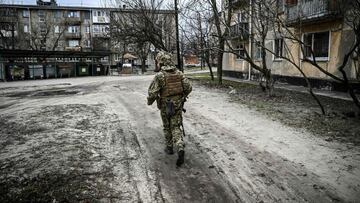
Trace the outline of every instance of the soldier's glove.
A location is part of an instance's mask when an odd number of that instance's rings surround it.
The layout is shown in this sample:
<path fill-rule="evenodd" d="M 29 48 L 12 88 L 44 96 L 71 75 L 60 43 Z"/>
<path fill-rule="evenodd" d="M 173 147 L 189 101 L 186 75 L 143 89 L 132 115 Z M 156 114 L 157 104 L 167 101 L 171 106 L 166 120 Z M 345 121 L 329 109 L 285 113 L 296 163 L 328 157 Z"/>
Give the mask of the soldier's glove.
<path fill-rule="evenodd" d="M 150 99 L 148 96 L 147 100 L 147 104 L 150 105 L 152 105 L 153 104 L 155 100 L 154 99 Z"/>

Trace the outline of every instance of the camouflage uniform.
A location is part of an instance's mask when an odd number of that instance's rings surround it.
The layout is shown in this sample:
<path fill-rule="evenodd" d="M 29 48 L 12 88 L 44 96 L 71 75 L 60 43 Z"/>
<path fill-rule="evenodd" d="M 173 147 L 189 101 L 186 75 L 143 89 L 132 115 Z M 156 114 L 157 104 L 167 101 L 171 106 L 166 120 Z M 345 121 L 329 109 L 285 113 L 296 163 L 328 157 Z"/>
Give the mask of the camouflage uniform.
<path fill-rule="evenodd" d="M 150 86 L 148 90 L 148 105 L 151 105 L 156 99 L 159 110 L 161 111 L 161 116 L 163 124 L 163 128 L 167 147 L 172 151 L 172 147 L 175 146 L 178 152 L 184 151 L 183 133 L 180 127 L 182 123 L 182 111 L 183 103 L 185 99 L 189 94 L 192 90 L 191 85 L 188 80 L 173 64 L 171 58 L 171 54 L 162 52 L 157 55 L 157 60 L 160 64 L 161 68 L 161 72 L 157 73 Z M 174 109 L 174 114 L 170 117 L 167 116 L 167 110 L 166 101 L 168 100 L 172 100 Z"/>

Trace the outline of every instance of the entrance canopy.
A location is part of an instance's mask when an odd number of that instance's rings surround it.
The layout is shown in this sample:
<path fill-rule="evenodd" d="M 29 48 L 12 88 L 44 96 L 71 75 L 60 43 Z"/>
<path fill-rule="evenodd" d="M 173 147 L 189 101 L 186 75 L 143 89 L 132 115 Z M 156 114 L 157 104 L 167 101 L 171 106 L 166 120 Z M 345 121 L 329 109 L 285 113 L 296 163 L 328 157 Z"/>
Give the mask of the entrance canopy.
<path fill-rule="evenodd" d="M 124 55 L 124 59 L 131 59 L 129 60 L 137 59 L 137 57 L 129 53 L 127 53 Z"/>

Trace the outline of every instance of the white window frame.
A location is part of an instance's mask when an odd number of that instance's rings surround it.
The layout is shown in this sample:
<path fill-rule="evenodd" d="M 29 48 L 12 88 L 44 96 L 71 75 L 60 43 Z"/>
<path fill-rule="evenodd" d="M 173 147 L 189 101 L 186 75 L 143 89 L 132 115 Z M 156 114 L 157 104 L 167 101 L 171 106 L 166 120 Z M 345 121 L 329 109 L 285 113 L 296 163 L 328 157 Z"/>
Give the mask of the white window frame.
<path fill-rule="evenodd" d="M 96 33 L 100 33 L 101 31 L 100 25 L 93 25 L 93 32 Z"/>
<path fill-rule="evenodd" d="M 241 50 L 244 50 L 245 52 L 245 44 L 244 43 L 240 43 L 236 48 L 237 51 L 240 56 L 241 54 Z M 236 60 L 238 61 L 245 60 L 241 58 L 237 55 L 235 55 Z M 244 52 L 244 56 L 245 58 L 245 54 Z M 242 45 L 242 49 L 241 47 Z"/>
<path fill-rule="evenodd" d="M 85 33 L 90 33 L 90 28 L 91 30 L 90 26 L 86 26 L 85 29 Z"/>
<path fill-rule="evenodd" d="M 28 24 L 24 24 L 24 33 L 29 33 L 29 25 Z"/>
<path fill-rule="evenodd" d="M 80 31 L 80 27 L 78 26 L 69 26 L 68 29 L 68 33 L 79 33 Z"/>
<path fill-rule="evenodd" d="M 84 46 L 88 48 L 89 47 L 91 47 L 91 41 L 87 39 L 87 40 L 84 41 Z"/>
<path fill-rule="evenodd" d="M 330 60 L 331 41 L 331 31 L 329 30 L 325 31 L 323 31 L 311 32 L 303 33 L 302 36 L 302 42 L 304 42 L 305 36 L 307 34 L 312 34 L 312 42 L 311 49 L 313 49 L 314 45 L 314 34 L 318 33 L 322 33 L 327 32 L 329 33 L 328 48 L 328 56 L 326 57 L 315 57 L 315 60 L 321 62 L 325 62 Z M 301 51 L 300 50 L 301 54 L 301 59 L 303 60 L 305 57 L 303 52 Z M 313 57 L 311 56 L 309 57 L 306 58 L 313 61 Z"/>
<path fill-rule="evenodd" d="M 80 16 L 80 11 L 68 11 L 67 16 L 69 18 L 79 18 Z"/>
<path fill-rule="evenodd" d="M 122 55 L 120 54 L 114 54 L 114 61 L 116 61 L 117 62 L 122 60 Z"/>
<path fill-rule="evenodd" d="M 54 33 L 60 33 L 60 27 L 57 25 L 55 25 L 54 28 Z"/>
<path fill-rule="evenodd" d="M 260 41 L 255 41 L 254 47 L 255 49 L 255 54 L 254 52 L 255 57 L 254 57 L 256 61 L 258 61 L 262 60 L 262 53 L 261 46 L 257 44 L 260 44 Z M 257 53 L 259 50 L 259 57 L 257 57 Z"/>
<path fill-rule="evenodd" d="M 23 15 L 21 15 L 25 18 L 27 18 L 31 15 L 30 14 L 29 10 L 23 10 Z"/>
<path fill-rule="evenodd" d="M 71 47 L 75 47 L 79 46 L 80 43 L 79 40 L 69 40 L 68 42 L 68 46 Z M 76 42 L 78 43 L 75 43 Z"/>

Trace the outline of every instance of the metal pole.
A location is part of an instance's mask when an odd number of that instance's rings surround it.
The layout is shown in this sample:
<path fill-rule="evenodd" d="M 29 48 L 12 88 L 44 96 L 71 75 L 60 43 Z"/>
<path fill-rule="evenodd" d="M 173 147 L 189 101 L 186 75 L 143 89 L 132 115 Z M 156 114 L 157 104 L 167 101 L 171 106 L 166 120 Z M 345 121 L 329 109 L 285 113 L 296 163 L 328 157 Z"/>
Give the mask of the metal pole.
<path fill-rule="evenodd" d="M 252 49 L 253 44 L 252 35 L 252 8 L 253 10 L 252 5 L 252 0 L 250 2 L 250 6 L 249 11 L 250 9 L 249 22 L 249 49 L 250 57 L 253 58 L 253 53 L 252 55 L 253 49 Z M 250 82 L 251 78 L 251 65 L 249 62 L 248 67 L 248 79 Z"/>
<path fill-rule="evenodd" d="M 180 52 L 179 34 L 178 15 L 178 4 L 177 0 L 174 0 L 175 4 L 175 10 L 176 14 L 175 16 L 176 32 L 176 39 L 177 53 L 178 69 L 182 71 L 183 73 L 184 69 L 183 71 L 182 63 L 180 55 L 181 55 Z"/>

